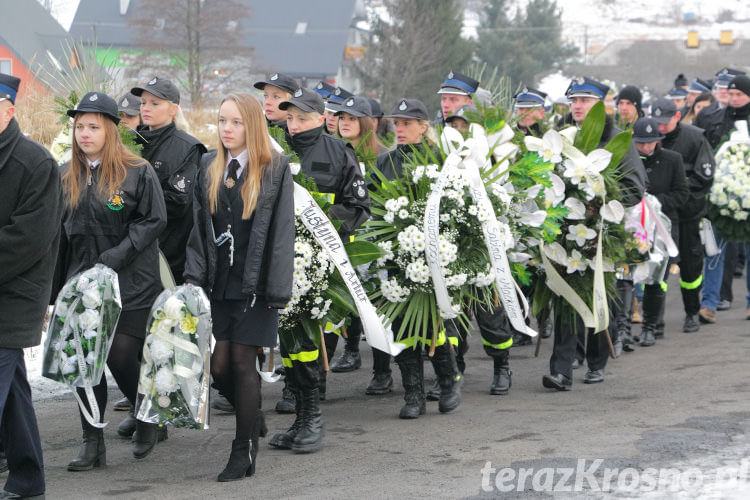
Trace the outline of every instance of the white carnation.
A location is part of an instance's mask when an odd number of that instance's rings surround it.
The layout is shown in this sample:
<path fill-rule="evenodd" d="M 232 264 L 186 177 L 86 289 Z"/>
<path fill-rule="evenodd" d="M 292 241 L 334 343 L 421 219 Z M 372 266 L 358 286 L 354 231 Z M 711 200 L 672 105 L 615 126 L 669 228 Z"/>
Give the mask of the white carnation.
<path fill-rule="evenodd" d="M 179 388 L 179 384 L 171 369 L 167 367 L 161 367 L 156 373 L 154 379 L 154 386 L 157 392 L 162 395 L 167 395 L 175 391 Z"/>
<path fill-rule="evenodd" d="M 94 309 L 99 307 L 102 303 L 102 298 L 100 293 L 98 287 L 94 286 L 84 290 L 81 300 L 85 308 L 90 309 Z"/>
<path fill-rule="evenodd" d="M 100 313 L 93 309 L 87 309 L 78 316 L 78 321 L 81 329 L 85 331 L 86 330 L 93 330 L 99 328 L 100 318 Z"/>
<path fill-rule="evenodd" d="M 174 295 L 171 295 L 166 301 L 163 307 L 164 312 L 166 317 L 171 320 L 177 321 L 181 320 L 184 316 L 184 310 L 183 312 L 184 303 L 178 298 Z"/>
<path fill-rule="evenodd" d="M 160 339 L 156 339 L 152 341 L 150 348 L 151 357 L 156 365 L 162 365 L 168 362 L 172 357 L 174 352 L 171 344 L 170 343 Z"/>

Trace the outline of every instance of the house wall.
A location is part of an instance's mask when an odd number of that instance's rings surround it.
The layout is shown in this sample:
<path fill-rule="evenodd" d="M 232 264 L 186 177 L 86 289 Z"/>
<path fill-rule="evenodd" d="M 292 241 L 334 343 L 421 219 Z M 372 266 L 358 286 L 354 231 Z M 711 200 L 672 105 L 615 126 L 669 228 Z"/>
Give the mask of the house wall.
<path fill-rule="evenodd" d="M 11 75 L 21 79 L 18 97 L 22 97 L 30 93 L 46 93 L 47 89 L 45 85 L 37 81 L 34 76 L 33 72 L 28 69 L 13 53 L 8 47 L 0 44 L 0 59 L 3 63 L 3 69 L 5 68 L 5 64 L 8 60 L 11 66 L 10 73 Z"/>

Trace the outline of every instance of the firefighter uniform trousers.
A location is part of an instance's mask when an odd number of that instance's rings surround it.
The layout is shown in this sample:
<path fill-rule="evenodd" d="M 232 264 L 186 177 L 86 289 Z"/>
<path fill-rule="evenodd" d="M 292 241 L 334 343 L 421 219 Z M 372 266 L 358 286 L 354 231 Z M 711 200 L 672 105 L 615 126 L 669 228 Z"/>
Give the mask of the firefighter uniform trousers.
<path fill-rule="evenodd" d="M 702 274 L 704 261 L 704 248 L 700 238 L 699 229 L 700 219 L 679 221 L 679 253 L 680 283 L 685 313 L 690 316 L 698 314 L 700 307 L 700 295 L 703 278 Z"/>

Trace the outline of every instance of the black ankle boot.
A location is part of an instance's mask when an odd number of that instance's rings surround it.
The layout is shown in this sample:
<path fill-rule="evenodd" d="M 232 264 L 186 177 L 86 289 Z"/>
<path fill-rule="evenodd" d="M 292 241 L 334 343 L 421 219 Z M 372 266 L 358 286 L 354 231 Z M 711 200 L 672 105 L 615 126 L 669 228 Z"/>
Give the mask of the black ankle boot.
<path fill-rule="evenodd" d="M 253 475 L 255 471 L 257 452 L 257 440 L 250 441 L 246 440 L 240 441 L 236 439 L 232 441 L 232 448 L 229 460 L 223 471 L 217 476 L 217 481 L 222 482 L 235 481 Z"/>
<path fill-rule="evenodd" d="M 313 389 L 302 389 L 301 394 L 302 403 L 301 408 L 302 419 L 299 430 L 292 442 L 291 449 L 296 453 L 309 453 L 317 451 L 321 447 L 323 434 L 322 419 L 319 403 L 320 399 L 317 388 Z"/>
<path fill-rule="evenodd" d="M 140 459 L 145 458 L 153 449 L 157 442 L 166 440 L 168 436 L 167 428 L 156 424 L 150 424 L 137 420 L 135 433 L 133 435 L 133 454 L 135 458 Z"/>
<path fill-rule="evenodd" d="M 426 407 L 424 390 L 423 371 L 422 359 L 417 354 L 409 357 L 397 358 L 397 362 L 401 372 L 404 389 L 404 397 L 405 405 L 400 409 L 399 418 L 404 419 L 415 419 L 426 413 Z"/>
<path fill-rule="evenodd" d="M 106 466 L 106 451 L 102 429 L 89 428 L 83 431 L 83 441 L 78 456 L 68 464 L 68 471 L 83 471 L 98 467 L 102 467 Z"/>
<path fill-rule="evenodd" d="M 301 398 L 299 393 L 295 393 L 294 396 L 296 417 L 291 427 L 286 431 L 281 433 L 277 433 L 273 435 L 269 442 L 269 446 L 279 449 L 291 449 L 292 443 L 297 434 L 298 433 L 302 423 L 301 402 Z"/>
<path fill-rule="evenodd" d="M 445 344 L 437 347 L 432 360 L 441 390 L 439 401 L 439 412 L 444 413 L 452 411 L 459 406 L 461 399 L 461 394 L 462 378 L 456 364 L 455 353 L 450 344 Z"/>
<path fill-rule="evenodd" d="M 495 395 L 503 395 L 508 394 L 511 384 L 511 377 L 512 373 L 509 368 L 509 361 L 508 363 L 509 352 L 505 349 L 500 356 L 493 358 L 494 368 L 494 374 L 492 383 L 490 389 L 490 394 Z"/>
<path fill-rule="evenodd" d="M 135 431 L 136 425 L 136 420 L 133 411 L 131 410 L 126 418 L 118 425 L 117 432 L 118 435 L 124 438 L 131 438 Z"/>

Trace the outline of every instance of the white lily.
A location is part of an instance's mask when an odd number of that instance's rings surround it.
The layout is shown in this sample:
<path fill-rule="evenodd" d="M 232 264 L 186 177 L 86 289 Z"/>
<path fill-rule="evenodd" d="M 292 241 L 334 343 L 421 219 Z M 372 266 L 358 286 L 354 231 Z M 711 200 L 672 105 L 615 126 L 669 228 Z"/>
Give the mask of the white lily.
<path fill-rule="evenodd" d="M 573 144 L 578 131 L 577 127 L 573 126 L 569 126 L 558 132 L 562 138 L 566 140 L 571 145 Z"/>
<path fill-rule="evenodd" d="M 567 273 L 570 274 L 576 271 L 585 271 L 587 268 L 587 263 L 580 252 L 576 249 L 572 249 L 571 255 L 568 259 L 566 263 L 567 268 L 566 269 Z"/>
<path fill-rule="evenodd" d="M 522 213 L 519 219 L 521 223 L 531 227 L 538 227 L 542 225 L 546 219 L 547 215 L 547 212 L 543 210 L 538 210 L 531 212 L 526 212 Z"/>
<path fill-rule="evenodd" d="M 582 247 L 587 241 L 596 237 L 597 233 L 593 230 L 584 225 L 579 223 L 573 226 L 569 226 L 568 231 L 569 231 L 565 238 L 568 240 L 575 241 L 578 246 Z"/>
<path fill-rule="evenodd" d="M 507 123 L 500 131 L 487 135 L 488 145 L 494 157 L 498 162 L 508 158 L 512 159 L 520 151 L 519 147 L 511 142 L 515 134 Z"/>
<path fill-rule="evenodd" d="M 618 200 L 612 200 L 602 206 L 600 210 L 600 214 L 604 220 L 606 220 L 615 224 L 619 224 L 623 218 L 625 214 L 625 210 L 623 206 Z"/>
<path fill-rule="evenodd" d="M 532 255 L 524 252 L 509 252 L 507 255 L 509 261 L 518 263 L 525 264 L 532 258 Z"/>
<path fill-rule="evenodd" d="M 565 199 L 565 186 L 564 182 L 560 177 L 553 173 L 549 173 L 549 179 L 553 186 L 545 188 L 545 196 L 546 208 L 557 205 Z"/>
<path fill-rule="evenodd" d="M 536 152 L 542 157 L 545 162 L 558 163 L 562 161 L 563 142 L 562 138 L 558 132 L 551 129 L 545 133 L 541 139 L 531 136 L 526 136 L 524 140 L 528 150 Z"/>
<path fill-rule="evenodd" d="M 544 247 L 544 254 L 551 260 L 555 262 L 563 265 L 567 265 L 568 259 L 567 254 L 564 248 L 558 242 L 554 242 Z"/>
<path fill-rule="evenodd" d="M 568 159 L 563 164 L 566 169 L 563 174 L 565 177 L 569 177 L 574 184 L 579 184 L 582 178 L 589 176 L 596 176 L 609 165 L 612 155 L 611 153 L 603 149 L 598 149 L 591 151 L 587 156 L 575 148 L 570 148 L 567 155 Z"/>
<path fill-rule="evenodd" d="M 445 127 L 441 133 L 440 140 L 443 150 L 449 152 L 449 153 L 461 151 L 464 147 L 464 139 L 461 133 L 456 129 L 452 127 Z"/>
<path fill-rule="evenodd" d="M 569 214 L 565 216 L 566 219 L 577 220 L 581 220 L 585 219 L 585 205 L 578 199 L 573 197 L 569 197 L 564 202 L 563 206 L 569 210 Z"/>

